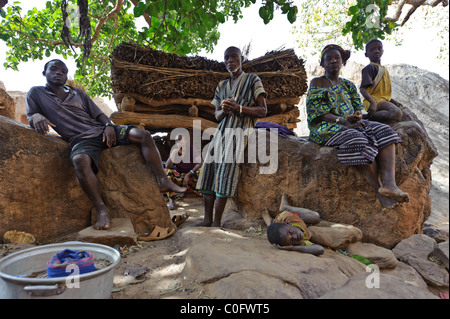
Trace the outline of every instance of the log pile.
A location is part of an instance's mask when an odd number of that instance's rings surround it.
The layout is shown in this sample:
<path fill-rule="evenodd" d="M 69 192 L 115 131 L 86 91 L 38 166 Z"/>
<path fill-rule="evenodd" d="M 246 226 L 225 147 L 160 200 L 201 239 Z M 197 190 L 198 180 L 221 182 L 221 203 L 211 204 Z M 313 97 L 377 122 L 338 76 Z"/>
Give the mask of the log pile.
<path fill-rule="evenodd" d="M 229 76 L 224 64 L 216 61 L 197 56 L 191 57 L 165 53 L 165 52 L 137 46 L 129 43 L 122 43 L 113 50 L 111 69 L 111 84 L 118 110 L 111 115 L 111 119 L 117 124 L 130 124 L 139 125 L 153 129 L 169 129 L 179 127 L 192 128 L 192 120 L 197 119 L 202 120 L 202 129 L 218 126 L 214 115 L 215 107 L 211 104 L 217 84 Z M 268 111 L 267 117 L 258 120 L 272 122 L 294 129 L 299 118 L 299 111 L 296 105 L 307 89 L 307 77 L 304 67 L 304 61 L 296 56 L 293 49 L 278 51 L 272 51 L 259 58 L 244 62 L 243 67 L 244 72 L 258 74 L 268 95 L 267 101 Z"/>

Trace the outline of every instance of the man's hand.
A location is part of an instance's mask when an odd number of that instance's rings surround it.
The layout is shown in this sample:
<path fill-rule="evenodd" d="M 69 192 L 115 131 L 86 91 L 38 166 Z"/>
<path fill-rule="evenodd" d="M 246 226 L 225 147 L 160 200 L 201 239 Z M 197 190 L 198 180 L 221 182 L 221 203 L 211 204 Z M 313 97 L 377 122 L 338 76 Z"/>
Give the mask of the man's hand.
<path fill-rule="evenodd" d="M 230 111 L 238 112 L 240 111 L 240 107 L 234 99 L 226 99 L 228 100 L 224 100 L 221 104 L 223 111 L 228 114 Z"/>
<path fill-rule="evenodd" d="M 107 141 L 106 142 L 107 146 L 110 148 L 116 145 L 116 135 L 114 127 L 110 126 L 106 126 L 104 131 L 103 134 L 103 142 Z"/>
<path fill-rule="evenodd" d="M 49 131 L 49 125 L 53 127 L 57 127 L 55 125 L 49 121 L 46 117 L 39 113 L 35 113 L 31 118 L 31 122 L 33 123 L 34 128 L 38 133 L 42 135 L 46 135 Z"/>

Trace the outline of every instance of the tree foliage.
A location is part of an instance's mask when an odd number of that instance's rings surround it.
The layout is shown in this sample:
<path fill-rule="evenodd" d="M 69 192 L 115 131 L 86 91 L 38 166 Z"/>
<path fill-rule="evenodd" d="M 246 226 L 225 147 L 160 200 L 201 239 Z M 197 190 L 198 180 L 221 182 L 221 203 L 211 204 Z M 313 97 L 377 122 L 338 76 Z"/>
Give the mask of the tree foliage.
<path fill-rule="evenodd" d="M 436 0 L 432 1 L 420 0 L 305 0 L 300 5 L 299 14 L 300 18 L 294 27 L 294 32 L 298 37 L 298 43 L 301 48 L 310 55 L 314 55 L 327 44 L 335 43 L 348 48 L 363 49 L 365 43 L 373 38 L 393 40 L 397 44 L 402 43 L 402 31 L 409 26 L 405 22 L 416 23 L 416 19 L 410 19 L 419 7 L 422 9 L 427 8 L 426 21 L 419 21 L 427 27 L 439 27 L 430 16 L 441 16 L 446 10 L 435 9 L 440 4 L 445 8 L 448 4 L 448 0 Z M 441 27 L 442 33 L 448 36 L 448 18 Z M 448 42 L 441 51 L 448 52 Z"/>
<path fill-rule="evenodd" d="M 77 0 L 53 0 L 46 2 L 45 8 L 39 10 L 35 8 L 26 12 L 22 12 L 22 4 L 17 1 L 0 9 L 0 37 L 10 49 L 3 67 L 18 70 L 19 62 L 31 60 L 40 60 L 50 56 L 52 52 L 62 55 L 64 58 L 73 57 L 77 64 L 75 79 L 86 87 L 89 94 L 99 96 L 111 96 L 109 75 L 110 69 L 110 55 L 113 48 L 123 41 L 128 41 L 152 48 L 183 55 L 197 53 L 201 50 L 212 51 L 219 38 L 218 26 L 230 19 L 237 21 L 242 18 L 242 9 L 254 4 L 257 0 L 110 0 L 88 1 L 88 15 L 92 32 L 89 58 L 83 59 L 83 53 L 86 47 L 79 33 L 79 14 Z M 260 14 L 266 24 L 272 20 L 274 10 L 280 9 L 290 22 L 295 22 L 297 10 L 292 1 L 284 0 L 267 0 L 262 4 Z M 69 46 L 62 38 L 61 33 L 65 24 L 70 33 L 64 39 L 71 39 Z M 67 6 L 65 11 L 67 18 L 63 19 L 62 3 Z"/>
<path fill-rule="evenodd" d="M 211 53 L 219 38 L 218 26 L 231 19 L 235 22 L 243 18 L 242 9 L 256 4 L 257 0 L 54 0 L 47 0 L 44 9 L 39 10 L 35 8 L 23 13 L 19 0 L 7 5 L 7 0 L 0 0 L 0 40 L 4 41 L 9 49 L 4 67 L 18 70 L 18 65 L 23 61 L 44 59 L 54 52 L 66 58 L 73 57 L 77 64 L 75 80 L 85 86 L 89 94 L 99 96 L 110 96 L 110 56 L 113 48 L 123 41 L 134 42 L 151 48 L 184 55 L 197 53 L 203 50 Z M 408 3 L 414 10 L 409 11 L 401 23 L 405 23 L 418 7 L 424 5 L 435 6 L 440 3 L 444 6 L 449 5 L 447 0 L 398 0 L 260 0 L 258 12 L 265 25 L 273 19 L 275 10 L 280 10 L 292 24 L 300 17 L 297 32 L 301 33 L 303 43 L 314 43 L 319 46 L 325 43 L 345 41 L 360 50 L 368 39 L 376 37 L 382 39 L 398 30 L 399 13 Z M 87 3 L 88 11 L 83 20 L 79 20 L 80 14 L 77 5 L 82 2 Z M 80 29 L 80 21 L 82 25 L 90 24 L 91 34 L 83 34 Z M 392 18 L 388 17 L 388 9 L 395 5 L 397 10 Z M 86 39 L 90 39 L 90 43 L 86 43 Z M 66 39 L 70 39 L 69 46 Z"/>

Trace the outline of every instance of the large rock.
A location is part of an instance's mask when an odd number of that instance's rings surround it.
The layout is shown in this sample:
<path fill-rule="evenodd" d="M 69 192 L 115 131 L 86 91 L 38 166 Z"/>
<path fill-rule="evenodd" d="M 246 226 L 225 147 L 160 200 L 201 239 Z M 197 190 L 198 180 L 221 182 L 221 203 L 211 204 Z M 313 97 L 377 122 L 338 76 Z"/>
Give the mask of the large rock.
<path fill-rule="evenodd" d="M 16 106 L 15 107 L 15 103 L 13 99 L 4 89 L 0 87 L 0 116 L 4 116 L 9 118 L 14 119 Z"/>
<path fill-rule="evenodd" d="M 400 278 L 390 275 L 380 273 L 377 281 L 378 285 L 368 282 L 367 275 L 359 274 L 353 277 L 344 285 L 340 288 L 321 297 L 321 299 L 439 299 L 426 289 L 417 289 L 417 287 L 407 282 Z"/>
<path fill-rule="evenodd" d="M 272 163 L 278 158 L 278 167 L 274 174 L 260 174 L 260 169 L 268 165 L 263 163 L 241 164 L 241 175 L 237 195 L 233 200 L 233 209 L 250 220 L 258 219 L 266 208 L 273 217 L 277 214 L 282 193 L 287 193 L 290 205 L 309 209 L 318 212 L 323 220 L 352 225 L 360 229 L 363 234 L 363 240 L 390 249 L 401 240 L 417 233 L 421 233 L 423 224 L 430 214 L 431 200 L 429 194 L 431 187 L 431 175 L 430 168 L 433 158 L 437 156 L 436 149 L 420 122 L 409 109 L 404 108 L 404 121 L 392 126 L 402 138 L 402 142 L 396 145 L 396 180 L 399 187 L 410 195 L 410 202 L 402 204 L 393 209 L 384 209 L 377 199 L 376 194 L 356 167 L 345 167 L 338 162 L 336 149 L 329 147 L 322 147 L 304 138 L 278 138 L 278 153 L 274 155 L 267 142 L 265 154 L 272 154 Z M 272 133 L 267 133 L 267 141 Z"/>
<path fill-rule="evenodd" d="M 6 231 L 13 230 L 22 231 L 33 234 L 38 242 L 49 241 L 58 236 L 81 230 L 90 225 L 92 205 L 80 187 L 76 179 L 73 167 L 69 159 L 69 150 L 67 142 L 54 135 L 41 136 L 29 127 L 0 115 L 0 198 L 0 239 Z M 105 150 L 102 155 L 99 176 L 104 199 L 111 208 L 112 217 L 129 217 L 137 232 L 148 232 L 155 224 L 165 227 L 172 225 L 169 212 L 153 174 L 146 167 L 138 147 L 132 145 Z"/>

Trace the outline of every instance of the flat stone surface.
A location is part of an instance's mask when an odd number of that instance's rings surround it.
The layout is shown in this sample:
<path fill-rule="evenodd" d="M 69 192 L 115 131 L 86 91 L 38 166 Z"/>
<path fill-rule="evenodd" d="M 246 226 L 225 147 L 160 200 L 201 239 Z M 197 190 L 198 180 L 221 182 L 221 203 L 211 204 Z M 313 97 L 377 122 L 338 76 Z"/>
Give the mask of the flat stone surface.
<path fill-rule="evenodd" d="M 110 229 L 106 230 L 97 230 L 92 226 L 91 226 L 80 231 L 77 235 L 77 240 L 107 245 L 112 247 L 116 246 L 135 245 L 137 244 L 137 237 L 130 219 L 126 218 L 111 218 L 111 225 Z"/>

